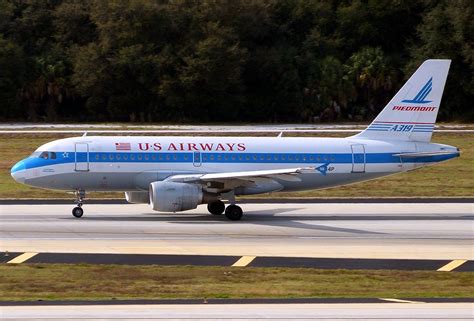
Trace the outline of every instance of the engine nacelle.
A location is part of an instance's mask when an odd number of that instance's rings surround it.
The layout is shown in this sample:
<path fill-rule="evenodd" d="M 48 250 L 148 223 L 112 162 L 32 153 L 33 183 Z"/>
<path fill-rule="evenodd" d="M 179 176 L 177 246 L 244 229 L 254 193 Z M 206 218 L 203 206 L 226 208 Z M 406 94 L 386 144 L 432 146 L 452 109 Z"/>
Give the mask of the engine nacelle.
<path fill-rule="evenodd" d="M 125 197 L 127 202 L 130 203 L 144 204 L 148 204 L 150 201 L 149 193 L 147 192 L 125 192 Z"/>
<path fill-rule="evenodd" d="M 150 203 L 154 211 L 169 212 L 175 212 L 195 209 L 198 205 L 203 203 L 203 194 L 202 187 L 199 185 L 185 183 L 169 182 L 154 182 L 150 184 L 149 192 Z"/>

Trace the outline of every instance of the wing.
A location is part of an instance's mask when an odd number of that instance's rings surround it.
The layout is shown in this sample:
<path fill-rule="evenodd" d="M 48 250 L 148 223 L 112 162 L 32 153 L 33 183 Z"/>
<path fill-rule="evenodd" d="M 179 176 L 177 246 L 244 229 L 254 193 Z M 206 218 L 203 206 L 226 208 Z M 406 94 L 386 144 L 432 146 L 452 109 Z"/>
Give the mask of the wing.
<path fill-rule="evenodd" d="M 299 168 L 294 168 L 267 170 L 230 172 L 195 174 L 185 174 L 175 175 L 167 178 L 166 181 L 180 182 L 201 184 L 208 192 L 224 192 L 240 188 L 240 192 L 246 191 L 245 194 L 251 194 L 262 193 L 280 190 L 284 187 L 277 180 L 295 181 L 299 181 L 297 174 L 305 172 L 315 172 L 315 167 L 301 167 Z"/>

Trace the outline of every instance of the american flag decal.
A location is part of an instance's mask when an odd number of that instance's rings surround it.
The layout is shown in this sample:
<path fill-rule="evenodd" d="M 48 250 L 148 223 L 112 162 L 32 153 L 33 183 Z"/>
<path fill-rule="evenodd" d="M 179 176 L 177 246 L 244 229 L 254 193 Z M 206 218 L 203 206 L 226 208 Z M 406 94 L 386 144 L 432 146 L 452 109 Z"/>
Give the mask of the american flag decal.
<path fill-rule="evenodd" d="M 115 143 L 116 150 L 122 150 L 127 151 L 131 150 L 131 144 L 129 143 Z"/>

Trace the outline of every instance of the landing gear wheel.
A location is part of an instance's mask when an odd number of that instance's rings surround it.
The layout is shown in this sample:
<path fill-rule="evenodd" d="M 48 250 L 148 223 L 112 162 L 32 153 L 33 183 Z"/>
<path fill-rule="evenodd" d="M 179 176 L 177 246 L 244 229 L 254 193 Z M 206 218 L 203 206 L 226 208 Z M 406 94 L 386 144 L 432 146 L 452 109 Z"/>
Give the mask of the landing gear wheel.
<path fill-rule="evenodd" d="M 72 213 L 72 214 L 74 217 L 79 218 L 83 216 L 83 212 L 84 212 L 82 208 L 78 206 L 78 207 L 73 208 Z"/>
<path fill-rule="evenodd" d="M 236 221 L 241 219 L 243 215 L 243 211 L 242 210 L 239 206 L 235 205 L 230 205 L 226 208 L 225 213 L 225 215 L 229 220 Z"/>
<path fill-rule="evenodd" d="M 225 210 L 225 203 L 219 200 L 208 204 L 207 207 L 208 211 L 213 215 L 219 215 L 223 214 Z"/>

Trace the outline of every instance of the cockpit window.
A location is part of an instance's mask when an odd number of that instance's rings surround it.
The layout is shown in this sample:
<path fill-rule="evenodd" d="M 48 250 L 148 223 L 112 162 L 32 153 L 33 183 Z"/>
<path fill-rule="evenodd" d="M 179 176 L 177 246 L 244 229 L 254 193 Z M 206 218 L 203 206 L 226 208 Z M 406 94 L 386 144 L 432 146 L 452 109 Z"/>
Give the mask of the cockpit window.
<path fill-rule="evenodd" d="M 32 157 L 36 157 L 44 159 L 56 159 L 57 157 L 57 153 L 55 152 L 40 151 L 36 151 L 29 156 Z"/>

